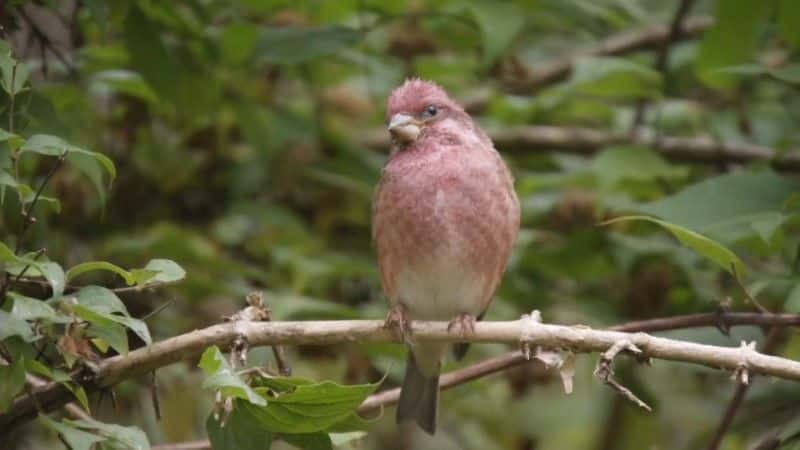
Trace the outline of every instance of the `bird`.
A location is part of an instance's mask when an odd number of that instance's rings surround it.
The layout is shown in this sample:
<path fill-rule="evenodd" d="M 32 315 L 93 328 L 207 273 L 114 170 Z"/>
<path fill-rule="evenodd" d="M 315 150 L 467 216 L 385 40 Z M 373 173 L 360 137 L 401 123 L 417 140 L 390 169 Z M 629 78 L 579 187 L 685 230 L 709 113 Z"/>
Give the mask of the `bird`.
<path fill-rule="evenodd" d="M 374 194 L 372 217 L 372 237 L 378 263 L 382 287 L 390 306 L 385 325 L 395 331 L 410 348 L 396 414 L 397 424 L 413 421 L 429 434 L 436 434 L 441 363 L 448 346 L 442 343 L 415 343 L 412 338 L 410 324 L 414 320 L 449 321 L 448 331 L 457 326 L 463 338 L 474 331 L 475 323 L 483 317 L 505 272 L 519 230 L 520 207 L 510 170 L 487 135 L 472 119 L 469 114 L 436 83 L 412 77 L 391 92 L 387 102 L 386 115 L 387 128 L 392 140 L 391 151 Z M 452 349 L 457 360 L 464 356 L 468 345 L 460 342 Z"/>

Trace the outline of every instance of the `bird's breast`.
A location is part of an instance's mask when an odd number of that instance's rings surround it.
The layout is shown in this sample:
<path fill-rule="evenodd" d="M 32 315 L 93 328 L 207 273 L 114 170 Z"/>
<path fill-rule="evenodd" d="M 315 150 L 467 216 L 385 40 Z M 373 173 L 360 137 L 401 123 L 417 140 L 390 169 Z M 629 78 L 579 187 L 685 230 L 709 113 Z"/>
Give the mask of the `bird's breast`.
<path fill-rule="evenodd" d="M 455 302 L 474 303 L 476 311 L 460 311 L 479 314 L 491 296 L 503 272 L 518 226 L 518 205 L 504 165 L 496 154 L 469 154 L 443 151 L 423 158 L 410 158 L 400 164 L 387 166 L 376 200 L 374 215 L 374 237 L 385 290 L 391 301 L 418 302 L 420 296 L 426 303 L 426 310 L 419 314 L 428 318 L 448 318 L 455 314 L 452 310 L 464 306 L 449 304 Z"/>

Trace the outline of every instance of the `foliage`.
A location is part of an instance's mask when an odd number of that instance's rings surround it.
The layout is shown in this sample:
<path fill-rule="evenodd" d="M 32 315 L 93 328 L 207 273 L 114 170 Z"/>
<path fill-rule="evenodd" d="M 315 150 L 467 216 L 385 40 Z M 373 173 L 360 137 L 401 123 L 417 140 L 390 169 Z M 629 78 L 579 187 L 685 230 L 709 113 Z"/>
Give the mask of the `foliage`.
<path fill-rule="evenodd" d="M 69 420 L 57 413 L 43 414 L 35 427 L 24 428 L 11 448 L 51 448 L 61 440 L 73 449 L 147 448 L 150 442 L 176 442 L 209 437 L 216 448 L 388 448 L 402 436 L 412 448 L 640 448 L 643 441 L 664 448 L 704 448 L 730 397 L 730 383 L 717 373 L 667 364 L 631 369 L 620 363 L 620 378 L 656 408 L 650 416 L 624 404 L 591 380 L 589 361 L 577 360 L 574 394 L 563 396 L 559 378 L 528 366 L 442 394 L 441 430 L 435 438 L 399 431 L 388 413 L 367 424 L 352 413 L 385 373 L 384 387 L 394 387 L 402 378 L 403 349 L 389 344 L 287 349 L 297 377 L 268 377 L 234 365 L 213 347 L 198 362 L 162 368 L 156 375 L 163 420 L 153 421 L 146 380 L 119 385 L 113 409 L 107 392 L 90 395 L 69 375 L 98 360 L 216 322 L 240 309 L 247 292 L 262 290 L 276 320 L 383 318 L 386 308 L 370 242 L 370 200 L 387 155 L 370 149 L 372 131 L 382 132 L 384 98 L 408 75 L 434 79 L 464 103 L 487 131 L 528 124 L 594 128 L 628 136 L 636 107 L 644 105 L 644 127 L 654 136 L 701 138 L 713 143 L 753 144 L 791 155 L 799 145 L 800 12 L 796 1 L 697 0 L 689 14 L 716 20 L 705 33 L 671 43 L 665 70 L 656 70 L 658 44 L 621 52 L 588 52 L 610 37 L 631 36 L 655 24 L 670 24 L 678 2 L 647 0 L 335 2 L 122 0 L 115 2 L 6 2 L 0 5 L 0 89 L 0 357 L 0 412 L 8 410 L 30 374 L 65 385 L 94 420 Z M 771 311 L 800 312 L 797 176 L 773 171 L 766 162 L 703 164 L 666 157 L 653 146 L 620 142 L 581 155 L 545 150 L 500 151 L 512 167 L 523 209 L 522 234 L 487 320 L 511 319 L 538 308 L 547 321 L 603 326 L 644 318 L 717 311 L 728 297 L 734 310 L 749 310 L 740 282 Z M 761 434 L 774 431 L 785 449 L 797 444 L 797 423 L 786 413 L 800 398 L 796 385 L 756 380 L 723 444 L 727 450 L 751 448 Z M 729 338 L 713 330 L 682 330 L 674 333 L 692 341 L 730 345 L 763 337 L 760 329 L 736 327 Z M 522 81 L 546 72 L 576 54 L 570 70 L 529 90 Z M 499 346 L 472 345 L 470 362 L 508 350 Z M 797 359 L 800 341 L 790 333 L 778 352 Z M 270 366 L 269 351 L 251 349 L 251 366 Z M 233 409 L 214 411 L 216 391 Z"/>

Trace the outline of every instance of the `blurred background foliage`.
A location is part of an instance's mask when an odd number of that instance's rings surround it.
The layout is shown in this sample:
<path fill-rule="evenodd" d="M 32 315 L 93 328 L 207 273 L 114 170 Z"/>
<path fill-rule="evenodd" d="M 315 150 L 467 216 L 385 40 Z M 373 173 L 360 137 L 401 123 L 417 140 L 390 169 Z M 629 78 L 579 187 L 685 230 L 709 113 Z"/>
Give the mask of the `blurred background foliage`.
<path fill-rule="evenodd" d="M 705 138 L 714 143 L 757 144 L 783 154 L 799 144 L 800 4 L 794 0 L 697 0 L 686 20 L 704 19 L 702 31 L 672 42 L 662 71 L 657 66 L 659 45 L 651 43 L 614 54 L 581 54 L 612 37 L 634 35 L 655 25 L 669 26 L 680 2 L 651 0 L 405 1 L 120 0 L 10 1 L 0 3 L 0 25 L 16 56 L 26 64 L 32 88 L 17 95 L 16 133 L 25 137 L 44 132 L 108 156 L 116 163 L 117 177 L 109 190 L 97 171 L 68 163 L 54 174 L 44 195 L 60 199 L 60 212 L 41 203 L 24 250 L 46 247 L 48 257 L 68 268 L 85 261 L 107 260 L 124 267 L 143 267 L 152 257 L 173 259 L 187 271 L 184 282 L 157 291 L 120 294 L 132 316 L 141 318 L 169 300 L 174 302 L 146 321 L 155 340 L 215 323 L 242 307 L 246 293 L 261 289 L 276 320 L 382 318 L 386 311 L 370 241 L 370 200 L 386 156 L 374 143 L 388 140 L 383 130 L 385 98 L 408 75 L 435 80 L 466 105 L 481 124 L 493 134 L 520 125 L 551 125 L 630 133 L 639 107 L 644 111 L 640 125 L 658 136 Z M 737 254 L 747 269 L 741 280 L 770 311 L 800 312 L 797 176 L 772 172 L 767 162 L 701 164 L 667 159 L 649 146 L 621 142 L 591 151 L 563 152 L 553 148 L 499 147 L 514 171 L 523 210 L 523 227 L 507 274 L 487 319 L 502 321 L 539 308 L 547 322 L 606 326 L 637 319 L 717 310 L 726 298 L 732 310 L 752 310 L 728 268 L 711 261 L 719 249 L 694 252 L 657 225 L 641 222 L 597 223 L 620 215 L 646 214 L 703 235 Z M 388 410 L 356 448 L 505 449 L 680 449 L 705 447 L 720 420 L 735 387 L 724 375 L 708 369 L 659 361 L 647 368 L 620 361 L 619 377 L 656 409 L 647 415 L 592 379 L 592 358 L 579 356 L 574 394 L 564 395 L 557 375 L 530 364 L 443 393 L 440 431 L 435 438 L 398 431 Z M 203 438 L 213 395 L 199 388 L 204 374 L 190 361 L 158 370 L 163 419 L 155 421 L 147 379 L 118 386 L 116 410 L 107 399 L 94 408 L 100 420 L 142 427 L 153 444 Z M 405 351 L 398 345 L 344 345 L 288 349 L 296 375 L 352 383 L 374 382 L 388 371 L 387 388 L 399 383 Z M 729 450 L 752 448 L 768 433 L 778 432 L 784 448 L 793 448 L 800 391 L 795 383 L 758 379 L 720 447 Z M 737 346 L 742 339 L 763 341 L 763 331 L 741 326 L 728 337 L 713 329 L 681 330 L 666 335 L 707 343 Z M 34 422 L 15 436 L 11 449 L 59 447 L 56 437 Z M 15 195 L 4 196 L 0 238 L 10 246 L 17 238 L 21 210 Z M 32 183 L 46 176 L 53 159 L 27 157 L 20 160 L 21 174 Z M 563 60 L 573 61 L 572 70 L 532 87 L 524 81 Z M 800 358 L 800 339 L 787 333 L 776 350 L 787 357 Z M 473 361 L 509 350 L 499 345 L 474 345 L 467 359 Z M 94 273 L 85 280 L 111 287 L 123 285 L 113 274 Z M 250 360 L 270 364 L 269 349 L 256 349 Z M 8 122 L 9 105 L 2 104 L 0 123 Z"/>

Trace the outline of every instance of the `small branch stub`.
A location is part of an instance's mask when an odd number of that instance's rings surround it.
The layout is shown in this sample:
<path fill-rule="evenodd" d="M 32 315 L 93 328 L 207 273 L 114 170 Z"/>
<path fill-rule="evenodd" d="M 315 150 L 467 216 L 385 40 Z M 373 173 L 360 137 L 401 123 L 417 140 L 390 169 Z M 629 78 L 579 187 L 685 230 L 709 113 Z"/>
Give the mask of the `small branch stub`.
<path fill-rule="evenodd" d="M 541 313 L 537 310 L 533 310 L 530 314 L 524 314 L 520 319 L 520 321 L 523 325 L 519 340 L 520 350 L 526 360 L 530 360 L 532 355 L 531 346 L 532 338 L 530 334 L 532 329 L 542 323 Z M 547 361 L 542 360 L 546 364 L 547 366 Z"/>
<path fill-rule="evenodd" d="M 757 353 L 756 346 L 756 341 L 753 341 L 749 344 L 742 340 L 739 348 L 742 353 L 741 360 L 734 372 L 732 378 L 742 385 L 748 385 L 750 379 L 748 359 L 748 355 L 752 352 Z"/>
<path fill-rule="evenodd" d="M 594 374 L 599 379 L 624 397 L 651 413 L 653 409 L 640 399 L 628 389 L 617 382 L 613 377 L 614 372 L 612 365 L 614 358 L 620 353 L 627 350 L 635 355 L 639 355 L 643 352 L 629 340 L 621 340 L 616 342 L 606 351 L 602 353 L 595 369 Z"/>

